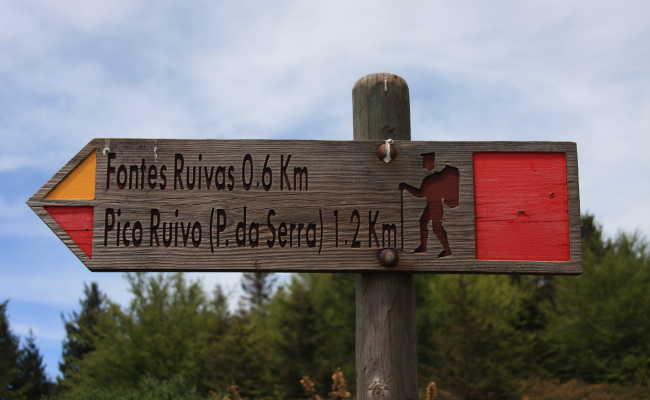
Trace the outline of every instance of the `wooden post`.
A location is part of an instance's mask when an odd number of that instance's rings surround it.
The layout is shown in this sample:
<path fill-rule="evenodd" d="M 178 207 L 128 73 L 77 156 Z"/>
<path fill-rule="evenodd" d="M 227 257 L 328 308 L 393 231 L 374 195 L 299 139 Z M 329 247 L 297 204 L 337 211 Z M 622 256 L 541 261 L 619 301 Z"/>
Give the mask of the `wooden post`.
<path fill-rule="evenodd" d="M 414 400 L 418 399 L 417 382 L 415 300 L 413 278 L 410 273 L 373 273 L 361 273 L 357 278 L 356 297 L 356 344 L 357 400 Z M 353 87 L 354 140 L 365 140 L 382 141 L 386 139 L 410 140 L 410 114 L 408 86 L 402 78 L 394 74 L 378 73 L 363 77 Z"/>

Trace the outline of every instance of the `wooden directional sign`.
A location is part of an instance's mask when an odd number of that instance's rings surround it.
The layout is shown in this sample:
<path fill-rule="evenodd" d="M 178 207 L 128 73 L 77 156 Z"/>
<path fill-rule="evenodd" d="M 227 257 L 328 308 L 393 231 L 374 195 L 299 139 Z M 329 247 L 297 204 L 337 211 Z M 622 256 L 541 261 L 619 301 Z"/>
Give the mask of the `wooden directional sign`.
<path fill-rule="evenodd" d="M 30 206 L 91 271 L 161 271 L 176 270 L 209 271 L 414 271 L 506 273 L 572 274 L 581 273 L 577 156 L 574 142 L 424 142 L 396 141 L 391 145 L 392 159 L 386 164 L 386 145 L 378 155 L 379 142 L 348 141 L 195 140 L 94 139 L 27 201 Z M 390 269 L 378 260 L 381 249 L 395 249 L 399 261 Z"/>

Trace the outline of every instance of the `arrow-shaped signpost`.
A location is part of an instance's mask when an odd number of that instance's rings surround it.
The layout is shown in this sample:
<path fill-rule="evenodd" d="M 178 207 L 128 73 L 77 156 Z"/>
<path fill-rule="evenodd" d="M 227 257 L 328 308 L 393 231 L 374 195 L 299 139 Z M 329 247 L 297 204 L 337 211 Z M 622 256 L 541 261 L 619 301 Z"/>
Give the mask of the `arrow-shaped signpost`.
<path fill-rule="evenodd" d="M 360 272 L 357 288 L 357 399 L 416 399 L 415 313 L 411 272 L 547 274 L 581 274 L 577 153 L 575 142 L 411 142 L 408 89 L 402 78 L 391 74 L 375 74 L 362 78 L 354 87 L 354 141 L 274 140 L 229 140 L 93 139 L 27 201 L 29 206 L 91 271 L 171 271 Z"/>

